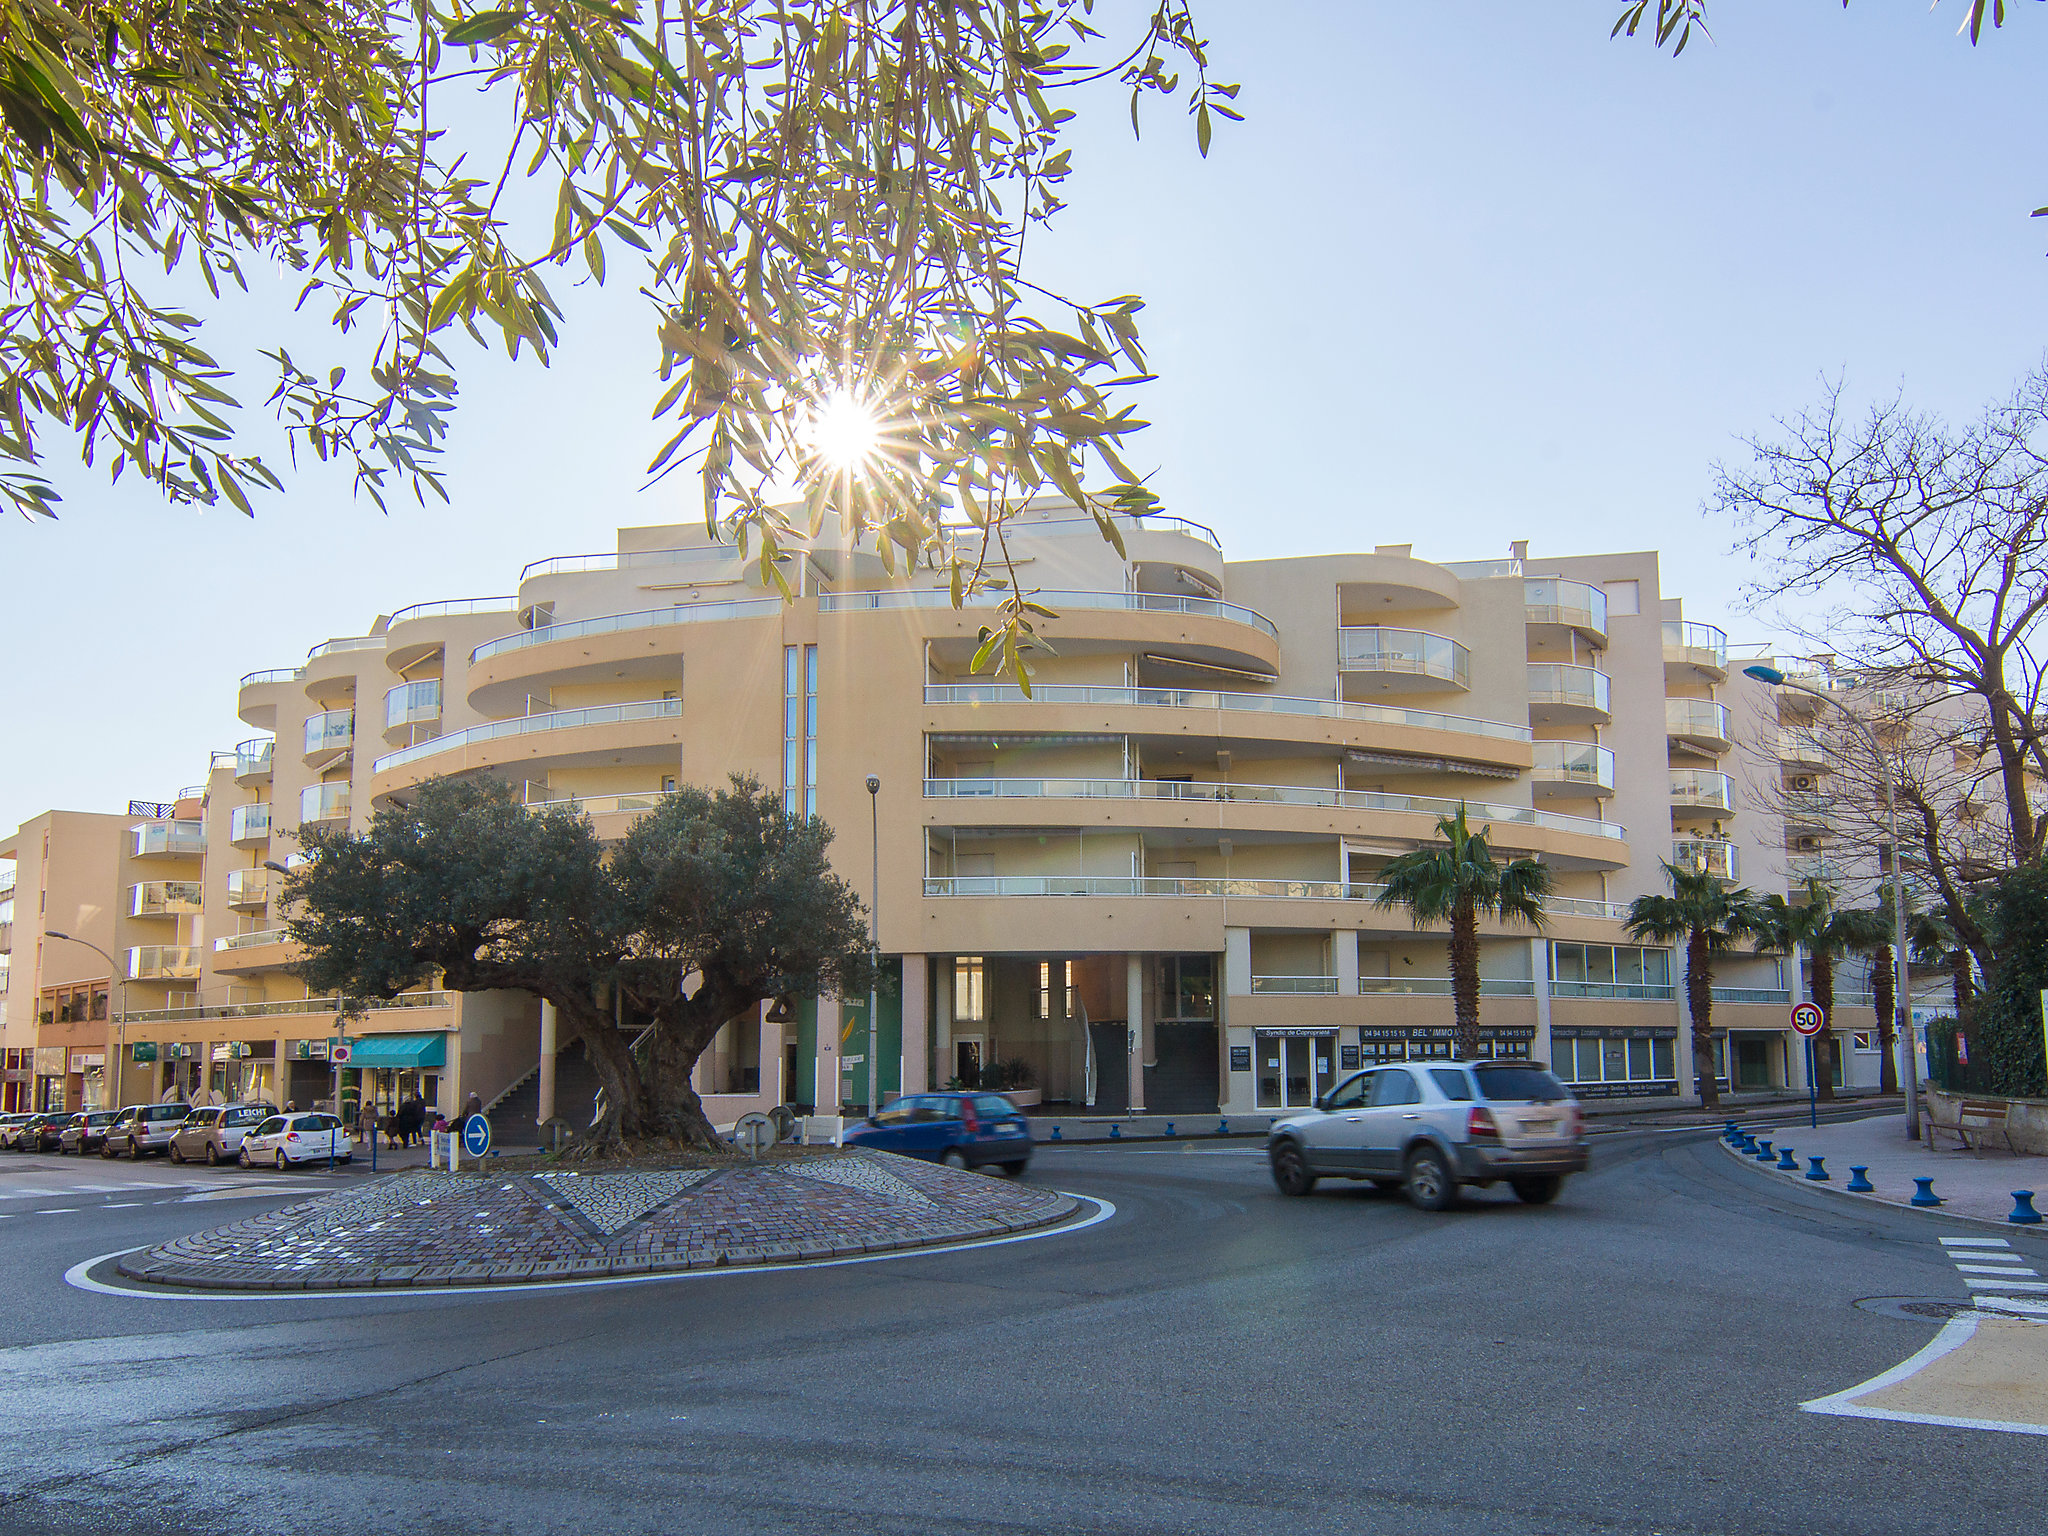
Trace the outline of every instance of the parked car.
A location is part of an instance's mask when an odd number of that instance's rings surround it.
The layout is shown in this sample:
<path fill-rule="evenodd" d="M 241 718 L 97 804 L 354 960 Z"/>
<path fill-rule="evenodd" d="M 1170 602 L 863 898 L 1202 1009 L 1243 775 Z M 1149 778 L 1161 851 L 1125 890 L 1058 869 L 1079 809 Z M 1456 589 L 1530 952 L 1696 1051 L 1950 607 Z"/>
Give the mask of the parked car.
<path fill-rule="evenodd" d="M 329 1113 L 302 1112 L 290 1114 L 273 1114 L 245 1132 L 239 1148 L 238 1159 L 243 1168 L 266 1164 L 282 1169 L 295 1162 L 333 1159 L 344 1164 L 352 1160 L 352 1142 L 339 1118 Z"/>
<path fill-rule="evenodd" d="M 32 1113 L 25 1113 L 0 1114 L 0 1149 L 8 1149 L 14 1147 L 16 1138 L 24 1126 L 35 1117 Z"/>
<path fill-rule="evenodd" d="M 165 1150 L 190 1110 L 187 1105 L 173 1103 L 128 1106 L 119 1111 L 118 1118 L 108 1127 L 101 1145 L 101 1156 L 111 1158 L 124 1152 L 133 1160 Z"/>
<path fill-rule="evenodd" d="M 238 1104 L 194 1110 L 187 1116 L 169 1142 L 169 1158 L 180 1164 L 190 1159 L 201 1159 L 211 1166 L 237 1159 L 244 1139 L 251 1130 L 279 1112 L 276 1107 L 268 1104 Z"/>
<path fill-rule="evenodd" d="M 960 1168 L 996 1165 L 1013 1177 L 1024 1173 L 1034 1144 L 1026 1118 L 1008 1098 L 996 1093 L 941 1092 L 903 1096 L 844 1134 L 844 1144 L 884 1150 Z"/>
<path fill-rule="evenodd" d="M 1355 1074 L 1322 1097 L 1311 1111 L 1274 1122 L 1267 1151 L 1275 1183 L 1287 1196 L 1307 1195 L 1322 1176 L 1370 1180 L 1382 1189 L 1402 1189 L 1418 1208 L 1440 1212 L 1455 1203 L 1461 1185 L 1487 1186 L 1504 1179 L 1522 1201 L 1539 1204 L 1554 1200 L 1568 1174 L 1586 1169 L 1589 1159 L 1582 1112 L 1563 1083 L 1537 1063 L 1511 1061 L 1453 1061 L 1388 1065 Z"/>
<path fill-rule="evenodd" d="M 59 1138 L 58 1148 L 59 1152 L 83 1154 L 100 1146 L 108 1129 L 118 1117 L 119 1110 L 103 1110 L 76 1113 L 63 1128 Z"/>
<path fill-rule="evenodd" d="M 50 1111 L 32 1115 L 15 1130 L 11 1146 L 18 1152 L 41 1152 L 56 1148 L 61 1131 L 73 1112 L 65 1111 Z"/>

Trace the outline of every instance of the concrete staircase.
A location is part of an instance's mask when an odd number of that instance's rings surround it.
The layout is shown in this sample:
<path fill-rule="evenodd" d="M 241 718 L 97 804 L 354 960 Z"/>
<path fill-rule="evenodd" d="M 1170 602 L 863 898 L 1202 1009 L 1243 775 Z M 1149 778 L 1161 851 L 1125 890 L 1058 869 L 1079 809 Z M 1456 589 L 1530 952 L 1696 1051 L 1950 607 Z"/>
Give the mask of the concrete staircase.
<path fill-rule="evenodd" d="M 600 1080 L 580 1042 L 572 1042 L 556 1055 L 556 1114 L 581 1130 L 591 1122 Z M 536 1140 L 539 1121 L 539 1083 L 537 1068 L 487 1110 L 494 1143 L 508 1147 L 525 1145 Z"/>

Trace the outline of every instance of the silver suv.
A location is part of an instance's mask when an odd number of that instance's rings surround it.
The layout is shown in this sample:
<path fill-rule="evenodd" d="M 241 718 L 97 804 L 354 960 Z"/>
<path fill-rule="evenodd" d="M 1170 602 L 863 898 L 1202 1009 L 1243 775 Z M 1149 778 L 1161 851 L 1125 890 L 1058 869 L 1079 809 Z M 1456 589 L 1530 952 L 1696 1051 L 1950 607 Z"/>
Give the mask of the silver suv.
<path fill-rule="evenodd" d="M 100 1149 L 102 1157 L 111 1158 L 125 1151 L 131 1160 L 166 1149 L 190 1112 L 188 1105 L 172 1103 L 128 1106 L 120 1111 L 118 1119 L 107 1130 Z"/>
<path fill-rule="evenodd" d="M 1539 1064 L 1510 1061 L 1452 1061 L 1382 1066 L 1351 1076 L 1317 1101 L 1313 1111 L 1274 1122 L 1267 1149 L 1275 1183 L 1287 1196 L 1307 1195 L 1322 1176 L 1369 1180 L 1382 1189 L 1401 1188 L 1420 1209 L 1440 1212 L 1455 1203 L 1459 1185 L 1488 1186 L 1504 1178 L 1522 1201 L 1541 1204 L 1555 1199 L 1567 1175 L 1589 1167 L 1582 1112 L 1566 1087 Z"/>

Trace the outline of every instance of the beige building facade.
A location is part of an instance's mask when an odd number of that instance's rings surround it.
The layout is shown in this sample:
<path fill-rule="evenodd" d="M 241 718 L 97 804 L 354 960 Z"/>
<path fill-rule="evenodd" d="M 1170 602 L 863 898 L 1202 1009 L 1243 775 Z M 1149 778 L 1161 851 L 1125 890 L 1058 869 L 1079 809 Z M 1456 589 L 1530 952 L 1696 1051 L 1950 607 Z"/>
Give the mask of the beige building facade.
<path fill-rule="evenodd" d="M 1633 896 L 1664 889 L 1663 860 L 1694 863 L 1759 890 L 1788 890 L 1793 855 L 1770 789 L 1781 767 L 1735 751 L 1738 736 L 1776 725 L 1777 700 L 1731 667 L 1722 632 L 1687 620 L 1652 553 L 1431 564 L 1405 546 L 1293 559 L 1230 561 L 1206 528 L 1161 516 L 1124 524 L 1126 562 L 1069 503 L 1027 508 L 1010 537 L 1020 583 L 1061 616 L 1042 623 L 1031 691 L 968 670 L 993 597 L 958 611 L 932 572 L 890 576 L 871 552 L 822 547 L 787 557 L 793 602 L 761 587 L 737 552 L 686 526 L 621 529 L 616 550 L 535 561 L 507 597 L 425 602 L 315 647 L 302 665 L 244 676 L 237 708 L 251 732 L 167 818 L 123 824 L 113 942 L 132 994 L 109 1049 L 153 1091 L 244 1092 L 308 1102 L 332 1093 L 331 1041 L 351 1041 L 350 1087 L 386 1104 L 415 1090 L 451 1109 L 469 1095 L 578 1116 L 587 1089 L 531 998 L 422 991 L 348 1021 L 289 977 L 275 889 L 302 825 L 355 825 L 436 774 L 498 775 L 534 804 L 575 803 L 611 838 L 670 790 L 749 772 L 836 828 L 835 863 L 861 893 L 877 889 L 880 941 L 899 982 L 879 1011 L 877 1064 L 866 1058 L 865 1000 L 790 999 L 729 1024 L 699 1072 L 714 1122 L 777 1103 L 862 1103 L 873 1064 L 883 1097 L 1002 1069 L 1024 1097 L 1094 1113 L 1260 1114 L 1302 1106 L 1357 1064 L 1448 1053 L 1451 1009 L 1443 938 L 1374 903 L 1387 860 L 1433 839 L 1436 819 L 1464 803 L 1503 853 L 1543 859 L 1556 880 L 1544 932 L 1488 926 L 1481 953 L 1485 1049 L 1550 1061 L 1586 1097 L 1688 1098 L 1697 1092 L 1684 1039 L 1682 955 L 1629 941 L 1620 921 Z M 1801 985 L 1789 959 L 1735 956 L 1716 979 L 1723 1071 L 1737 1090 L 1803 1085 L 1786 1017 Z"/>

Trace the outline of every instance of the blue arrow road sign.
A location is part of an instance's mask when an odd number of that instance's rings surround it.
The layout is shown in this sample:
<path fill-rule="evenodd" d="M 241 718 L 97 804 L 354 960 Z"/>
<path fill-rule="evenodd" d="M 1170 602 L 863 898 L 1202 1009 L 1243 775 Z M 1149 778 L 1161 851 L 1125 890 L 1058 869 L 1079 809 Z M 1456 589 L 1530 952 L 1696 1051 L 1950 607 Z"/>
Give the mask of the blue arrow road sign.
<path fill-rule="evenodd" d="M 479 1113 L 470 1115 L 462 1129 L 464 1151 L 474 1158 L 481 1158 L 489 1151 L 491 1140 L 490 1124 L 485 1116 Z"/>

